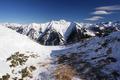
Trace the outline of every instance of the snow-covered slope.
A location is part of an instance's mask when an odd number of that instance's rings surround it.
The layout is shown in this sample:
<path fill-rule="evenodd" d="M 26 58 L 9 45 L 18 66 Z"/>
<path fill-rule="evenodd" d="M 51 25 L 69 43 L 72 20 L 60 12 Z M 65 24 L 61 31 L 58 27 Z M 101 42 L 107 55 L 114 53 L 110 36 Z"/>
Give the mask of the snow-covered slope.
<path fill-rule="evenodd" d="M 13 53 L 17 51 L 30 51 L 33 52 L 31 51 L 38 52 L 42 52 L 42 50 L 45 51 L 43 50 L 48 51 L 46 50 L 45 49 L 45 48 L 37 43 L 32 41 L 33 40 L 31 40 L 26 36 L 18 33 L 12 30 L 11 30 L 8 28 L 1 26 L 0 27 L 0 38 L 1 36 L 0 41 L 0 48 L 1 50 L 0 51 L 4 51 L 2 52 L 1 53 L 0 59 L 2 59 L 3 57 L 3 59 L 8 57 L 9 56 Z"/>
<path fill-rule="evenodd" d="M 89 40 L 84 41 L 73 45 L 68 46 L 68 48 L 58 51 L 53 51 L 52 57 L 53 55 L 54 59 L 56 55 L 58 59 L 58 65 L 62 64 L 71 66 L 72 68 L 76 70 L 77 74 L 81 79 L 90 80 L 120 80 L 120 32 L 118 31 L 116 32 L 114 32 L 109 35 L 105 37 L 96 37 L 92 38 Z"/>
<path fill-rule="evenodd" d="M 60 48 L 58 47 L 47 47 L 46 45 L 46 47 L 39 44 L 31 40 L 26 36 L 18 33 L 15 31 L 10 29 L 3 26 L 0 26 L 0 77 L 6 74 L 6 73 L 10 74 L 11 80 L 11 78 L 15 78 L 15 76 L 19 77 L 19 79 L 21 75 L 20 74 L 19 72 L 18 74 L 19 70 L 20 70 L 26 67 L 27 66 L 33 65 L 37 65 L 39 63 L 43 63 L 50 59 L 50 54 L 52 50 L 55 50 Z M 27 62 L 23 65 L 18 65 L 17 63 L 17 66 L 13 68 L 10 67 L 11 62 L 7 61 L 9 62 L 6 61 L 8 57 L 9 58 L 11 55 L 15 55 L 13 54 L 18 53 L 20 54 L 21 53 L 25 55 L 30 57 L 29 58 L 27 57 Z M 39 56 L 35 58 L 31 58 L 30 55 L 36 55 Z M 15 70 L 16 72 L 17 73 L 13 73 L 12 70 Z M 36 75 L 38 74 L 34 73 L 35 76 L 38 76 Z M 36 72 L 38 73 L 41 71 Z M 19 54 L 16 54 L 17 55 Z M 44 71 L 44 68 L 43 69 Z M 34 76 L 33 77 L 34 79 Z"/>

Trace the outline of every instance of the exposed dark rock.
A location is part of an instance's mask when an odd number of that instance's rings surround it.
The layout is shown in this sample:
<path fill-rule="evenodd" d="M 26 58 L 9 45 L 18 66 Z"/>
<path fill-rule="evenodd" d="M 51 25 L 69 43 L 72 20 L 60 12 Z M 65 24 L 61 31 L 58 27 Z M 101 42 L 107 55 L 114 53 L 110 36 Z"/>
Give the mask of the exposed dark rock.
<path fill-rule="evenodd" d="M 45 34 L 43 34 L 39 37 L 37 41 L 41 44 L 46 45 L 59 45 L 63 43 L 64 43 L 64 41 L 60 33 L 59 32 L 55 32 L 57 31 L 53 29 L 48 29 L 43 33 Z"/>
<path fill-rule="evenodd" d="M 26 35 L 32 39 L 35 39 L 36 30 L 32 28 L 31 28 L 27 34 Z"/>
<path fill-rule="evenodd" d="M 24 29 L 21 27 L 17 29 L 16 32 L 20 33 L 21 34 L 22 34 Z"/>

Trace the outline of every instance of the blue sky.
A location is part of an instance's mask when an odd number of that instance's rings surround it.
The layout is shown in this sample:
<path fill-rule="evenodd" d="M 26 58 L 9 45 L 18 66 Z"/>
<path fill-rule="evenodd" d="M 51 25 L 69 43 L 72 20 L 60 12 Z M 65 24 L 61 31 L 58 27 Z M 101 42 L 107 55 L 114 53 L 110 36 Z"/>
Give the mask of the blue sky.
<path fill-rule="evenodd" d="M 0 0 L 0 22 L 12 22 L 23 23 L 27 23 L 38 22 L 36 23 L 43 22 L 47 22 L 52 20 L 56 20 L 63 19 L 70 21 L 85 22 L 91 22 L 108 21 L 113 21 L 120 20 L 120 0 Z"/>

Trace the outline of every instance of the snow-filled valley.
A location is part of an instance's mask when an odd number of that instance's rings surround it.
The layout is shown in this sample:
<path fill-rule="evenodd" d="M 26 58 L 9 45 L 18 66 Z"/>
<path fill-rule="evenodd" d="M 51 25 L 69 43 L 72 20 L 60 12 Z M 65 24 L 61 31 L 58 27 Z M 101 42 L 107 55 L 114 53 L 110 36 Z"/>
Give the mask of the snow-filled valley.
<path fill-rule="evenodd" d="M 69 22 L 62 20 L 58 21 L 53 21 L 43 24 L 35 24 L 37 23 L 27 25 L 13 24 L 1 24 L 0 29 L 0 80 L 120 80 L 120 27 L 120 23 L 112 22 L 114 23 L 109 22 L 107 23 L 93 24 L 83 23 Z"/>

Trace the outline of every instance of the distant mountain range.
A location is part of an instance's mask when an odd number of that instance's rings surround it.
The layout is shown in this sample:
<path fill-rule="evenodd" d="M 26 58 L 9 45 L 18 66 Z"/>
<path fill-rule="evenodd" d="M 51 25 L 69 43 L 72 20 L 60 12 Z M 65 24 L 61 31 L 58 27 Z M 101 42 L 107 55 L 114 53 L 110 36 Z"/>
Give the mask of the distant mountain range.
<path fill-rule="evenodd" d="M 116 31 L 120 31 L 120 23 L 119 21 L 115 22 L 103 22 L 98 24 L 84 23 L 71 22 L 63 20 L 59 20 L 61 21 L 53 21 L 45 23 L 37 24 L 38 23 L 33 23 L 24 25 L 13 23 L 5 23 L 0 25 L 5 26 L 14 30 L 19 33 L 27 36 L 34 40 L 43 45 L 61 45 L 75 43 L 81 41 L 81 40 L 96 36 L 105 36 L 112 32 Z"/>

